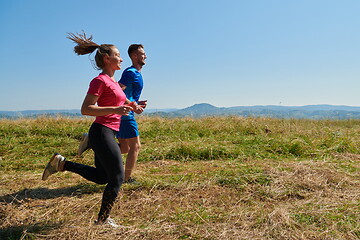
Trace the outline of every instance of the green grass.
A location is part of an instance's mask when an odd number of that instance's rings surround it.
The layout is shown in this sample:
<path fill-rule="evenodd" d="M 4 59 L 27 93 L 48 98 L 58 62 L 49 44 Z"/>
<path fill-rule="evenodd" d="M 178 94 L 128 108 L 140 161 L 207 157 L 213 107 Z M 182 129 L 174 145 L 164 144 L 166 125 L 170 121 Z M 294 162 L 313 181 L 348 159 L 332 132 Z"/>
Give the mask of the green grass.
<path fill-rule="evenodd" d="M 360 239 L 360 198 L 359 193 L 360 173 L 360 120 L 308 120 L 229 117 L 213 117 L 197 119 L 187 118 L 170 119 L 139 116 L 138 121 L 140 127 L 142 148 L 134 174 L 140 185 L 123 185 L 119 198 L 112 212 L 113 219 L 129 228 L 119 230 L 98 228 L 92 224 L 98 211 L 104 186 L 93 184 L 70 172 L 58 173 L 52 176 L 45 182 L 40 180 L 43 169 L 52 153 L 59 152 L 70 160 L 93 165 L 93 151 L 87 151 L 82 158 L 75 157 L 81 134 L 88 131 L 93 118 L 47 118 L 8 120 L 0 120 L 0 239 Z"/>

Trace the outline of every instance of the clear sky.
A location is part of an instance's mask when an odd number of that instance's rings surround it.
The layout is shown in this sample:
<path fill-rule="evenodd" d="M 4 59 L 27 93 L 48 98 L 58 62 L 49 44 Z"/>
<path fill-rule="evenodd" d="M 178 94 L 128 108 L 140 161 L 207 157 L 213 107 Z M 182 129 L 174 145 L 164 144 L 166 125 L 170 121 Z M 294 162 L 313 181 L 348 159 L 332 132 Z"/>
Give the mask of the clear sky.
<path fill-rule="evenodd" d="M 119 49 L 124 60 L 122 70 L 116 71 L 116 79 L 120 78 L 123 69 L 131 64 L 127 55 L 127 48 L 132 43 L 143 43 L 148 59 L 142 71 L 145 84 L 141 99 L 148 99 L 148 108 L 184 108 L 197 103 L 209 103 L 219 107 L 265 105 L 297 106 L 319 104 L 360 106 L 360 0 L 354 0 L 156 0 L 116 0 L 112 1 L 74 0 L 53 1 L 49 0 L 2 0 L 0 4 L 0 43 L 1 49 L 0 110 L 79 109 L 91 79 L 100 73 L 92 67 L 88 56 L 77 56 L 73 51 L 74 44 L 66 38 L 66 32 L 85 32 L 92 35 L 95 42 L 100 44 L 107 43 L 115 44 Z"/>

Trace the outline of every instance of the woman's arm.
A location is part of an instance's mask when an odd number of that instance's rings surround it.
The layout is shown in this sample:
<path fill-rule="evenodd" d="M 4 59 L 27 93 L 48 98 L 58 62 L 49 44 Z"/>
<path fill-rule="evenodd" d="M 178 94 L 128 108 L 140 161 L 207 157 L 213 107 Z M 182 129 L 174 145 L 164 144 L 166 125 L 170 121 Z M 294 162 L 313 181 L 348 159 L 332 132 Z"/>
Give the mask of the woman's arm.
<path fill-rule="evenodd" d="M 124 106 L 126 105 L 120 106 L 111 106 L 101 107 L 96 105 L 96 103 L 99 97 L 95 95 L 87 94 L 84 100 L 81 108 L 81 112 L 83 115 L 96 116 L 102 116 L 110 114 L 128 115 L 129 111 L 133 109 L 129 106 Z"/>

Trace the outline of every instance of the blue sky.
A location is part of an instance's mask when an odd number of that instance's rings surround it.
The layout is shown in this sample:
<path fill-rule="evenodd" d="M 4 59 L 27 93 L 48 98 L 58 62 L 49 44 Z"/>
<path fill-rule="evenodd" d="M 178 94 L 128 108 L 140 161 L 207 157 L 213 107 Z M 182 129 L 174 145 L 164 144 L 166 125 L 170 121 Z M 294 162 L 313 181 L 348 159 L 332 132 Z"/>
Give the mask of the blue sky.
<path fill-rule="evenodd" d="M 149 108 L 183 108 L 198 103 L 209 103 L 219 107 L 265 105 L 297 106 L 319 104 L 360 106 L 360 14 L 360 0 L 293 0 L 187 0 L 177 1 L 173 0 L 101 1 L 83 0 L 79 1 L 67 0 L 58 1 L 40 0 L 13 0 L 0 2 L 1 54 L 0 63 L 2 75 L 0 79 L 1 92 L 0 99 L 0 110 L 76 109 L 80 107 L 91 79 L 100 73 L 92 67 L 88 56 L 77 56 L 73 51 L 74 44 L 66 38 L 66 32 L 86 32 L 93 35 L 93 40 L 98 43 L 111 43 L 117 45 L 124 60 L 122 70 L 116 71 L 116 78 L 120 79 L 121 71 L 131 64 L 127 55 L 127 47 L 132 43 L 144 43 L 148 59 L 142 71 L 145 83 L 142 99 L 147 99 Z"/>

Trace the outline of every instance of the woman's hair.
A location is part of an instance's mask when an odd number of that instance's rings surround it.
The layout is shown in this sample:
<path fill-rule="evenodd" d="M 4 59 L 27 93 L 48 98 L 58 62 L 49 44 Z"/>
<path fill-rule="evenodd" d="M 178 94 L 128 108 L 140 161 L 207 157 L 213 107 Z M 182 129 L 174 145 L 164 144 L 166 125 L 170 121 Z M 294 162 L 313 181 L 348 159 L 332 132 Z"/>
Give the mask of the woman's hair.
<path fill-rule="evenodd" d="M 83 55 L 92 53 L 93 52 L 97 49 L 96 56 L 95 54 L 95 59 L 96 65 L 98 69 L 103 69 L 104 65 L 103 57 L 106 55 L 110 56 L 112 52 L 114 47 L 116 47 L 115 45 L 111 44 L 105 44 L 99 45 L 92 41 L 92 36 L 87 37 L 85 32 L 81 33 L 83 34 L 76 33 L 76 34 L 72 33 L 68 33 L 68 37 L 67 38 L 71 40 L 77 44 L 74 48 L 75 53 L 79 55 Z"/>

